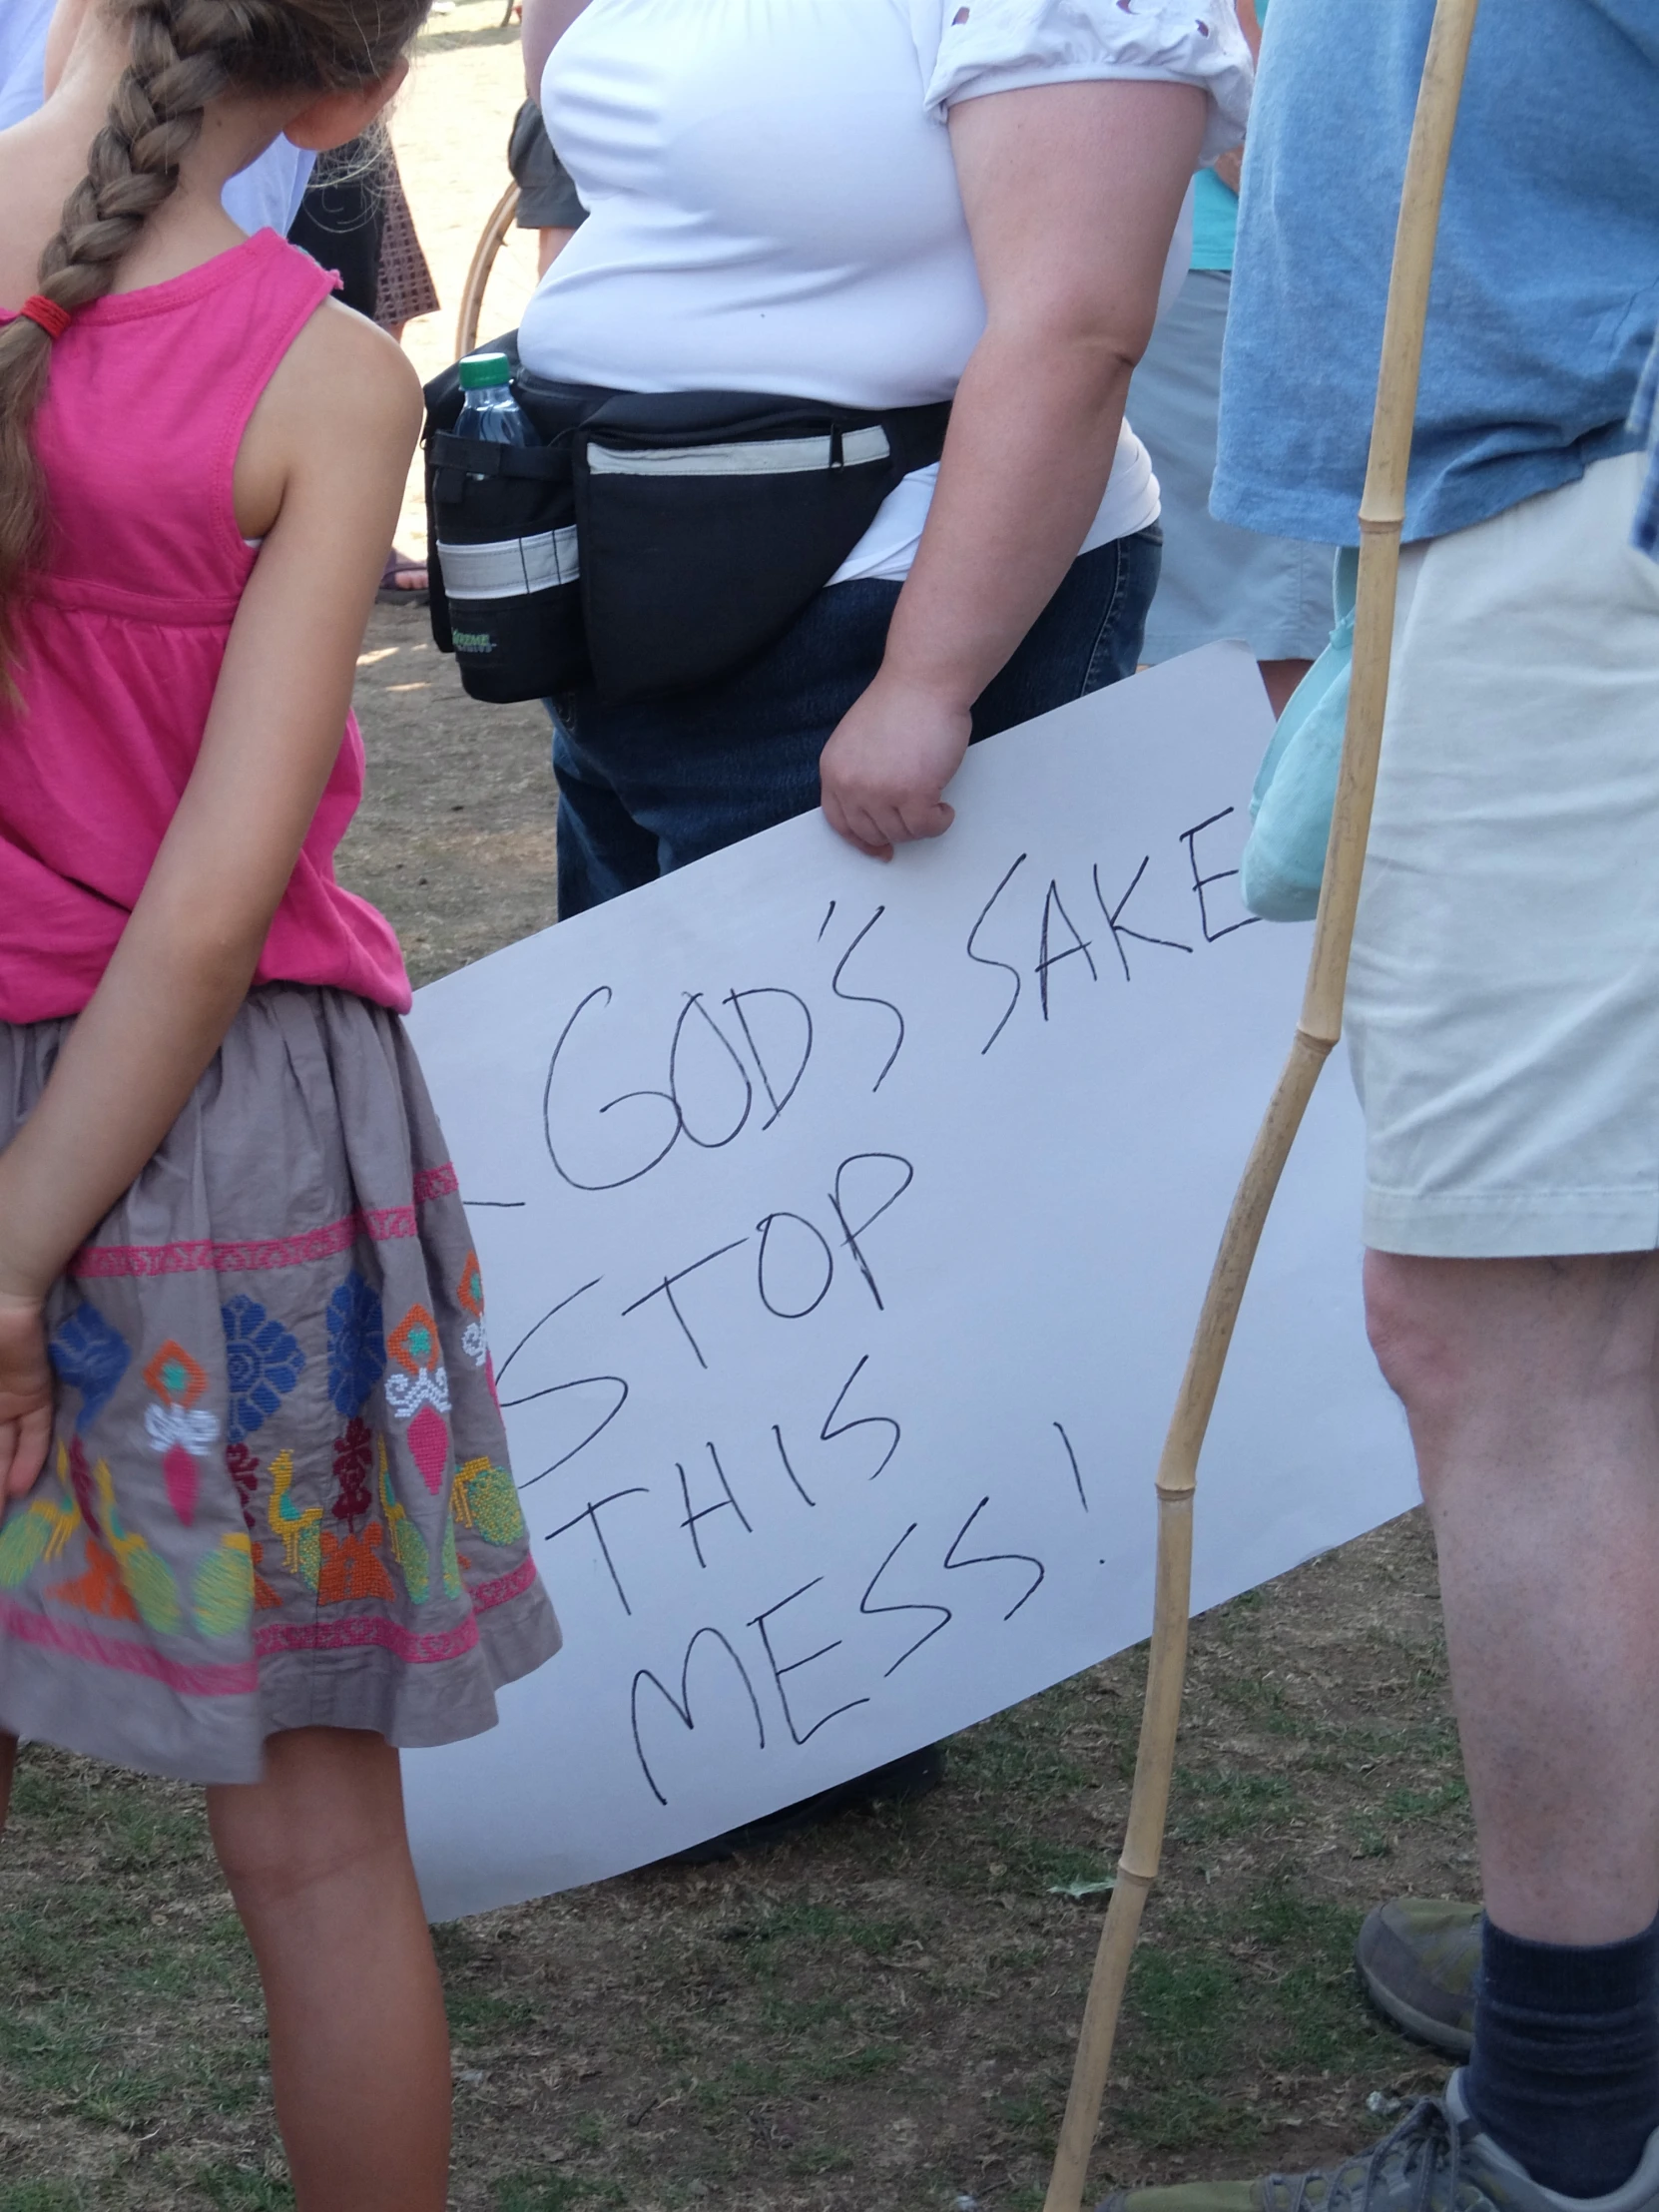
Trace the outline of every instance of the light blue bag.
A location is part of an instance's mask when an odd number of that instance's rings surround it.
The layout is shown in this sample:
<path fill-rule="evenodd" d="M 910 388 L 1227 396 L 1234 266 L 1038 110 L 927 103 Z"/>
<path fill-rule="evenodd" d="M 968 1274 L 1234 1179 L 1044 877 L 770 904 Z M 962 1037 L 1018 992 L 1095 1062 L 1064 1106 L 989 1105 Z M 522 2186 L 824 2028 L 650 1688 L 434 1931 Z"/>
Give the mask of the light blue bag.
<path fill-rule="evenodd" d="M 1287 704 L 1256 780 L 1251 805 L 1253 829 L 1241 858 L 1239 888 L 1246 908 L 1269 920 L 1306 920 L 1317 912 L 1335 800 L 1351 683 L 1358 567 L 1358 550 L 1345 548 L 1338 552 L 1334 589 L 1336 625 L 1328 645 Z"/>

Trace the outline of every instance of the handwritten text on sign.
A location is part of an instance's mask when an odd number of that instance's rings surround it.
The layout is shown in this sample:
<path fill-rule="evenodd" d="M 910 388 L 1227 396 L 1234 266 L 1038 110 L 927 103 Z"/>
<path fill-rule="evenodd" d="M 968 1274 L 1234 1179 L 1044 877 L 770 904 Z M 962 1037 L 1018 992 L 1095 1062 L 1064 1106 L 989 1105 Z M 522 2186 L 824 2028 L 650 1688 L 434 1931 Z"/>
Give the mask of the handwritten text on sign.
<path fill-rule="evenodd" d="M 1212 648 L 976 749 L 953 790 L 959 820 L 947 837 L 879 869 L 806 818 L 505 952 L 420 994 L 414 1027 L 480 1241 L 500 1392 L 527 1517 L 568 1638 L 560 1658 L 504 1695 L 493 1735 L 406 1761 L 411 1823 L 430 1910 L 446 1916 L 616 1873 L 814 1792 L 992 1712 L 1140 1637 L 1150 1616 L 1151 1472 L 1221 1220 L 1293 1025 L 1306 933 L 1251 924 L 1232 883 L 1266 709 L 1243 651 Z M 1358 1320 L 1358 1118 L 1340 1075 L 1320 1097 L 1268 1234 L 1203 1472 L 1198 1602 L 1249 1586 L 1409 1503 L 1409 1463 Z"/>

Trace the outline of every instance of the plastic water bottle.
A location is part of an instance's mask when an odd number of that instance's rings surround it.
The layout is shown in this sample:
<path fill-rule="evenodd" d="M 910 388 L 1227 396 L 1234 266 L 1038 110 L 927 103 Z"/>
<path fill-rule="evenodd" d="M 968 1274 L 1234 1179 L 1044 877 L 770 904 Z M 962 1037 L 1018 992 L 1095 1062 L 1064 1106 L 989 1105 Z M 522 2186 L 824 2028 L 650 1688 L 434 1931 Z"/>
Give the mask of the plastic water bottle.
<path fill-rule="evenodd" d="M 458 363 L 458 376 L 464 399 L 452 434 L 493 443 L 530 447 L 542 443 L 511 390 L 512 365 L 504 352 L 486 352 L 468 356 Z"/>

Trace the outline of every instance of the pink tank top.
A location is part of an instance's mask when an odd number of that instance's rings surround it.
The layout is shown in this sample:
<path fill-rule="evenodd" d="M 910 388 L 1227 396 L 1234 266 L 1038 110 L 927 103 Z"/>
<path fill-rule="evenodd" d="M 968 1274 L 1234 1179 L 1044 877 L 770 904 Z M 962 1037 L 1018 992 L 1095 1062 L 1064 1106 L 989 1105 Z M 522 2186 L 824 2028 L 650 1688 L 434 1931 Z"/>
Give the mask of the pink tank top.
<path fill-rule="evenodd" d="M 78 1013 L 91 997 L 142 888 L 197 759 L 230 630 L 257 554 L 239 535 L 233 500 L 233 467 L 247 423 L 278 360 L 336 280 L 271 231 L 176 278 L 92 303 L 53 346 L 49 388 L 33 431 L 53 516 L 48 568 L 22 609 L 17 705 L 0 700 L 0 1019 L 19 1024 Z M 393 930 L 376 910 L 335 882 L 332 857 L 363 793 L 363 748 L 354 716 L 268 936 L 255 980 L 337 986 L 401 1012 L 410 990 Z"/>

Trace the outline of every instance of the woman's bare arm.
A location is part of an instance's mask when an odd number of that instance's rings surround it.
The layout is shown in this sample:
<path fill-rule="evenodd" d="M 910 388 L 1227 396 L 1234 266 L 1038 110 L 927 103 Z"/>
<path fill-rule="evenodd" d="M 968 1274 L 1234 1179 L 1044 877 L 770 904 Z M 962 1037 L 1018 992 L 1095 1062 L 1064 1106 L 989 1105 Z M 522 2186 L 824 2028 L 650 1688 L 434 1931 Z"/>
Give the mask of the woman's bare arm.
<path fill-rule="evenodd" d="M 539 102 L 542 78 L 548 58 L 558 40 L 588 4 L 590 0 L 524 0 L 522 15 L 522 45 L 527 89 L 530 97 Z"/>
<path fill-rule="evenodd" d="M 1099 506 L 1115 453 L 1130 376 L 1151 334 L 1168 247 L 1202 144 L 1206 104 L 1197 88 L 1163 82 L 1068 83 L 995 94 L 959 104 L 950 114 L 951 141 L 987 308 L 987 325 L 960 382 L 931 509 L 913 570 L 897 602 L 880 673 L 833 734 L 821 760 L 825 811 L 834 829 L 865 850 L 885 858 L 896 842 L 942 832 L 952 816 L 941 795 L 967 747 L 971 704 L 1009 657 L 1064 576 Z"/>
<path fill-rule="evenodd" d="M 0 1493 L 32 1482 L 45 1441 L 38 1414 L 20 1447 L 29 1372 L 45 1372 L 29 1349 L 44 1294 L 88 1233 L 130 1185 L 173 1124 L 241 1005 L 341 741 L 360 642 L 418 430 L 421 400 L 415 374 L 389 339 L 339 308 L 313 316 L 276 375 L 249 432 L 254 466 L 237 474 L 279 483 L 279 503 L 236 618 L 196 768 L 102 982 L 71 1032 L 40 1101 L 0 1159 Z"/>

